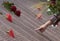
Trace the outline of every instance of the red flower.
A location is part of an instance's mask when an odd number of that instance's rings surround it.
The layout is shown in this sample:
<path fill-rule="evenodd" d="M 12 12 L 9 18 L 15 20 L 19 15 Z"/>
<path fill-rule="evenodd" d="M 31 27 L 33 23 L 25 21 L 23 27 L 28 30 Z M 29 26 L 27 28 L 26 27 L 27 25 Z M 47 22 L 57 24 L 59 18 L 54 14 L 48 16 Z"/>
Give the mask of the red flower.
<path fill-rule="evenodd" d="M 55 0 L 50 0 L 53 1 L 57 1 Z"/>
<path fill-rule="evenodd" d="M 55 4 L 57 3 L 53 1 L 50 3 Z"/>
<path fill-rule="evenodd" d="M 11 28 L 8 32 L 7 30 L 8 35 L 13 38 L 15 38 L 14 32 Z"/>
<path fill-rule="evenodd" d="M 51 0 L 51 2 L 53 5 L 56 4 L 56 0 Z"/>
<path fill-rule="evenodd" d="M 11 7 L 11 11 L 15 12 L 17 8 L 15 7 L 17 6 L 12 5 Z"/>
<path fill-rule="evenodd" d="M 22 11 L 16 10 L 15 13 L 18 17 L 20 16 L 21 12 Z"/>
<path fill-rule="evenodd" d="M 11 22 L 12 22 L 12 16 L 10 14 L 6 14 L 6 19 Z"/>

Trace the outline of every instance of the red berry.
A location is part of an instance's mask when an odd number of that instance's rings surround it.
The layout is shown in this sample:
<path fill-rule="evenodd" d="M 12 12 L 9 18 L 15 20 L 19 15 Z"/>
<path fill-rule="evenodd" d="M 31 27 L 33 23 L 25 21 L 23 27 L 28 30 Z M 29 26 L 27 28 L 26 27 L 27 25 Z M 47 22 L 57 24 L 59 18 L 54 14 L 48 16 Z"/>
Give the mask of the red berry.
<path fill-rule="evenodd" d="M 15 11 L 15 15 L 17 15 L 19 17 L 21 13 L 21 11 L 17 10 Z"/>
<path fill-rule="evenodd" d="M 11 7 L 11 11 L 15 12 L 17 8 L 15 7 L 17 6 L 12 5 Z"/>

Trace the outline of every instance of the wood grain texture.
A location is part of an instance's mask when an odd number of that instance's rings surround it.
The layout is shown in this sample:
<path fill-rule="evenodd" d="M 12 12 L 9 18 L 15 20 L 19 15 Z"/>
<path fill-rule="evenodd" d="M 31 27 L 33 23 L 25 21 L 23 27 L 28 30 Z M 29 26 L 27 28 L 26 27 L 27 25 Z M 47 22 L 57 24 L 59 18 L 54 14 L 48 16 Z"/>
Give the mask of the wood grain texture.
<path fill-rule="evenodd" d="M 3 13 L 11 13 L 13 19 L 13 23 L 11 23 L 5 19 L 1 14 L 0 17 L 0 41 L 60 41 L 60 31 L 59 33 L 60 29 L 60 27 L 59 29 L 60 25 L 59 27 L 55 28 L 52 28 L 51 26 L 47 28 L 47 30 L 43 33 L 37 32 L 33 29 L 35 29 L 46 22 L 46 21 L 50 19 L 51 16 L 48 16 L 46 12 L 42 12 L 43 13 L 43 17 L 44 18 L 40 19 L 37 20 L 35 15 L 39 13 L 41 11 L 39 11 L 36 9 L 32 7 L 34 5 L 40 1 L 41 0 L 10 0 L 8 1 L 13 2 L 16 6 L 18 10 L 22 10 L 20 11 L 22 12 L 20 17 L 18 17 L 5 9 L 6 8 L 3 8 L 1 4 L 0 5 L 0 9 L 1 7 L 0 11 L 1 9 Z M 6 31 L 7 31 L 11 28 L 12 28 L 15 34 L 15 38 L 12 38 L 7 35 Z M 2 0 L 0 0 L 0 3 L 1 3 L 4 1 Z M 35 10 L 34 11 L 34 9 L 35 9 Z"/>

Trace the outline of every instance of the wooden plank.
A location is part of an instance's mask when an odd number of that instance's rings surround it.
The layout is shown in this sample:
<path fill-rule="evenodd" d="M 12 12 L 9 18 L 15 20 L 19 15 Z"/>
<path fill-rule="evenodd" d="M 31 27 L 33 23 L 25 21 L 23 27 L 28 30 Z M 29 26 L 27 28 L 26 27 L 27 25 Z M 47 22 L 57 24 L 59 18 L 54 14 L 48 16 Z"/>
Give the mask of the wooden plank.
<path fill-rule="evenodd" d="M 59 32 L 60 30 L 59 30 L 60 28 L 55 29 L 54 31 L 51 27 L 47 28 L 47 31 L 44 32 L 44 33 L 40 33 L 40 32 L 37 33 L 34 29 L 36 28 L 47 21 L 51 16 L 48 16 L 45 11 L 45 14 L 43 14 L 43 19 L 42 20 L 37 20 L 35 19 L 36 16 L 35 15 L 38 11 L 36 12 L 36 11 L 32 11 L 32 8 L 29 7 L 31 6 L 37 2 L 35 2 L 34 1 L 32 2 L 32 0 L 30 1 L 28 0 L 23 1 L 23 0 L 10 0 L 11 2 L 14 2 L 18 9 L 22 11 L 22 14 L 21 17 L 18 18 L 16 15 L 13 14 L 13 15 L 11 14 L 13 18 L 13 21 L 14 23 L 11 23 L 5 19 L 3 16 L 0 16 L 0 25 L 1 25 L 1 29 L 0 29 L 0 32 L 1 34 L 0 35 L 1 37 L 0 38 L 3 38 L 4 40 L 6 40 L 6 41 L 17 41 L 18 40 L 18 41 L 60 41 L 59 37 L 60 38 L 60 33 Z M 13 39 L 13 38 L 11 38 L 9 36 L 7 36 L 7 34 L 4 32 L 11 28 L 14 30 L 16 38 Z M 6 10 L 5 8 L 2 8 L 4 12 L 5 11 L 6 13 L 12 13 Z M 29 2 L 28 4 L 26 2 Z M 32 3 L 30 4 L 30 3 Z M 29 6 L 29 5 L 31 5 Z M 0 1 L 1 2 L 1 1 Z M 38 2 L 38 1 L 37 1 Z M 26 4 L 27 4 L 27 5 Z"/>

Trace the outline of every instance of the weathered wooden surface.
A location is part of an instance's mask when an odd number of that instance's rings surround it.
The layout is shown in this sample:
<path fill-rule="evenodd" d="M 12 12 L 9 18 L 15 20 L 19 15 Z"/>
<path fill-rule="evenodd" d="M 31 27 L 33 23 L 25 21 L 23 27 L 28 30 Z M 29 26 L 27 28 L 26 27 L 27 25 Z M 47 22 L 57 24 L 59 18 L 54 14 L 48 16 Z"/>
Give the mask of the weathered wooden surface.
<path fill-rule="evenodd" d="M 4 14 L 5 13 L 11 13 L 11 14 L 13 18 L 13 22 L 15 23 L 11 23 L 5 19 L 1 14 L 0 17 L 0 41 L 60 41 L 60 31 L 59 33 L 60 29 L 59 27 L 57 28 L 52 28 L 51 26 L 47 28 L 47 30 L 43 33 L 38 32 L 38 33 L 33 29 L 35 29 L 47 21 L 47 20 L 51 17 L 47 15 L 46 12 L 44 12 L 43 17 L 43 19 L 38 19 L 37 21 L 35 14 L 36 14 L 40 11 L 36 10 L 34 10 L 34 8 L 32 6 L 40 1 L 34 0 L 8 0 L 10 1 L 14 3 L 15 3 L 15 4 L 19 11 L 20 9 L 22 13 L 21 16 L 22 17 L 18 17 L 5 9 L 5 8 L 2 7 L 1 4 L 0 5 L 0 10 L 2 10 Z M 12 38 L 7 35 L 6 31 L 8 31 L 11 27 L 13 29 L 15 34 L 15 38 Z M 0 3 L 1 3 L 4 1 L 2 0 L 0 0 Z"/>

